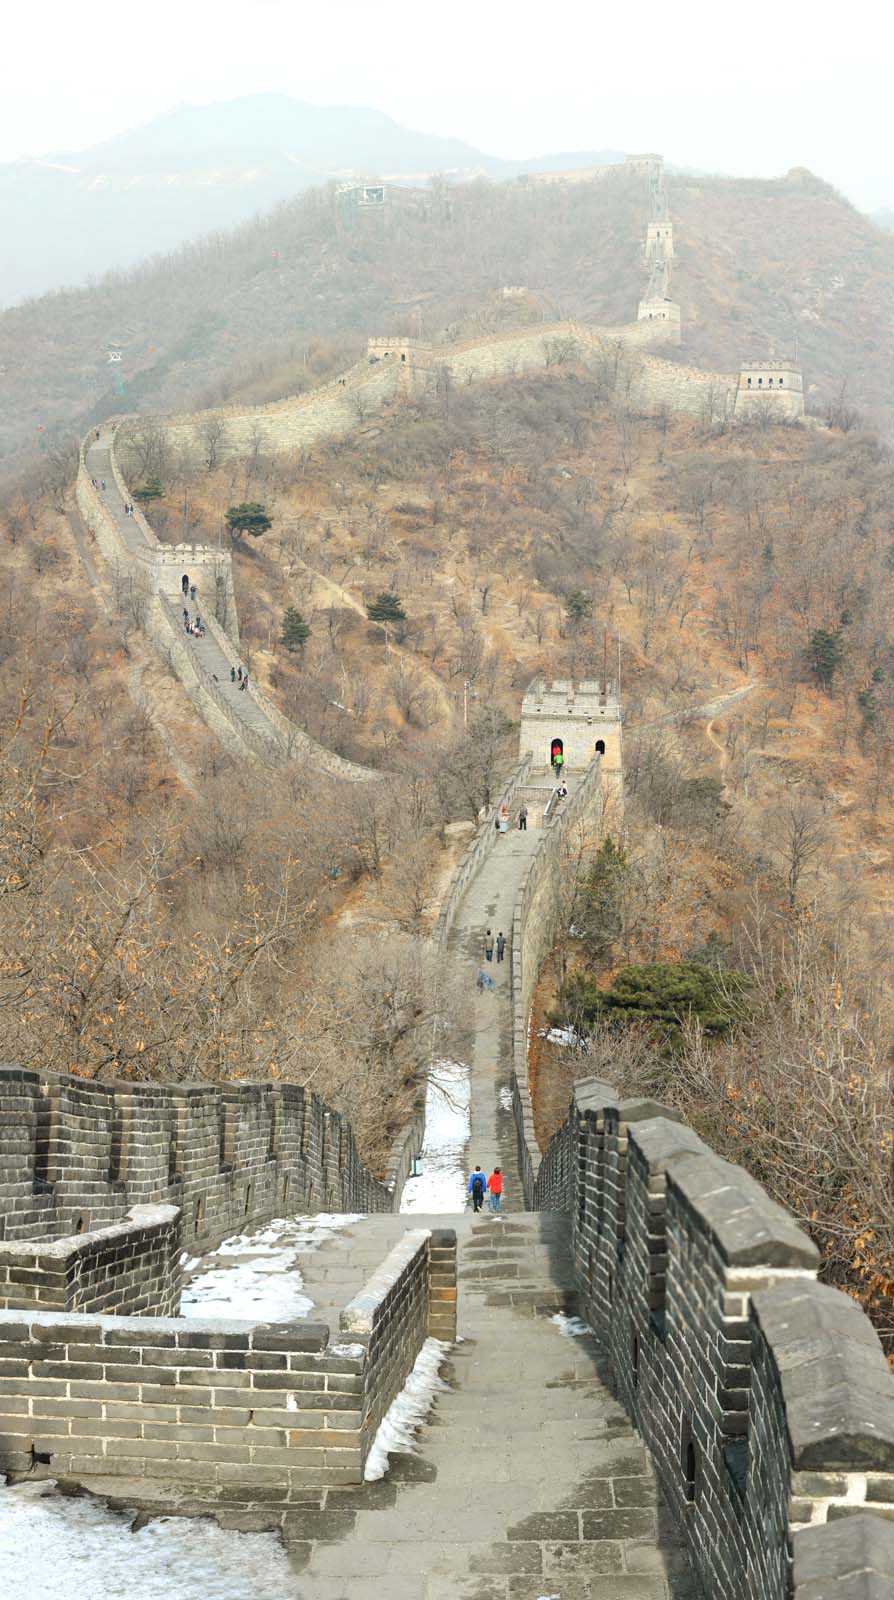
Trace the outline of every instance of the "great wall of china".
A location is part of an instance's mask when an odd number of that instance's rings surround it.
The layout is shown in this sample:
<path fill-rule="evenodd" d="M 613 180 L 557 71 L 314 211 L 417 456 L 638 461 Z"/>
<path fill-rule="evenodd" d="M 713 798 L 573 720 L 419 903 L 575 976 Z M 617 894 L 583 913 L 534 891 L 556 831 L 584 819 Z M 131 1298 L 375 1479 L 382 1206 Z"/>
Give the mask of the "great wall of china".
<path fill-rule="evenodd" d="M 597 839 L 621 797 L 621 716 L 610 683 L 533 683 L 521 707 L 521 759 L 499 802 L 513 817 L 524 799 L 530 825 L 504 834 L 485 818 L 447 895 L 435 936 L 454 961 L 475 970 L 485 924 L 511 926 L 511 962 L 498 990 L 475 1001 L 470 1160 L 486 1149 L 500 1156 L 508 1185 L 506 1220 L 395 1214 L 420 1129 L 409 1130 L 383 1183 L 362 1168 L 348 1125 L 298 1086 L 101 1084 L 11 1068 L 0 1068 L 3 1236 L 0 1268 L 0 1468 L 16 1483 L 48 1478 L 157 1513 L 213 1515 L 227 1527 L 277 1529 L 306 1569 L 291 1592 L 305 1600 L 372 1595 L 385 1577 L 396 1600 L 459 1596 L 489 1595 L 794 1600 L 890 1595 L 894 1556 L 894 1381 L 871 1325 L 853 1300 L 818 1283 L 816 1246 L 746 1172 L 721 1160 L 665 1106 L 619 1097 L 596 1079 L 578 1083 L 566 1124 L 544 1153 L 535 1142 L 526 1071 L 533 991 L 543 956 L 561 929 L 563 854 Z M 320 1208 L 364 1211 L 341 1247 L 301 1261 L 316 1320 L 230 1321 L 178 1316 L 183 1245 L 198 1250 L 278 1214 Z M 454 1346 L 454 1380 L 423 1440 L 423 1461 L 382 1498 L 363 1478 L 372 1438 L 427 1337 L 453 1341 L 458 1318 L 467 1343 Z M 547 760 L 554 737 L 564 739 L 569 797 L 557 806 Z M 493 1437 L 513 1471 L 487 1498 Z M 548 1317 L 581 1315 L 573 1353 Z M 673 1531 L 654 1520 L 656 1491 L 669 1509 Z M 489 1462 L 481 1489 L 471 1459 Z"/>
<path fill-rule="evenodd" d="M 816 1247 L 745 1171 L 721 1160 L 665 1106 L 626 1100 L 598 1080 L 579 1081 L 566 1123 L 544 1153 L 536 1141 L 527 1072 L 533 996 L 544 958 L 560 933 L 565 860 L 597 840 L 622 807 L 622 710 L 609 682 L 532 684 L 521 705 L 519 762 L 496 806 L 513 818 L 525 802 L 529 827 L 503 834 L 485 817 L 452 878 L 434 933 L 438 948 L 471 977 L 486 925 L 510 929 L 509 960 L 495 990 L 474 1001 L 469 1159 L 499 1156 L 507 1178 L 507 1220 L 399 1214 L 400 1195 L 423 1132 L 414 1124 L 379 1180 L 363 1167 L 348 1123 L 299 1086 L 107 1084 L 0 1067 L 0 1469 L 14 1482 L 48 1479 L 153 1512 L 214 1515 L 226 1528 L 279 1530 L 300 1569 L 287 1593 L 305 1600 L 362 1600 L 387 1588 L 392 1600 L 556 1596 L 563 1600 L 825 1600 L 890 1596 L 894 1569 L 894 1383 L 871 1324 L 849 1297 L 818 1284 Z M 225 663 L 236 659 L 238 631 L 228 559 L 209 546 L 162 548 L 139 513 L 129 517 L 111 429 L 102 429 L 82 450 L 77 501 L 118 584 L 132 584 L 145 627 L 189 687 L 200 714 L 224 739 L 269 762 L 300 754 L 349 779 L 368 775 L 317 749 L 261 696 L 220 694 L 222 673 L 178 636 L 182 571 L 219 605 L 209 638 Z M 316 1320 L 236 1321 L 181 1316 L 182 1256 L 284 1214 L 321 1210 L 365 1213 L 336 1244 L 301 1262 Z M 353 390 L 383 402 L 410 391 L 438 363 L 416 344 L 382 341 L 365 364 L 319 395 L 262 409 L 282 447 L 346 427 Z M 428 1336 L 454 1341 L 458 1319 L 466 1343 L 452 1346 L 452 1382 L 423 1438 L 419 1470 L 397 1456 L 387 1496 L 363 1479 L 372 1438 Z M 453 374 L 468 380 L 551 361 L 550 339 L 597 351 L 606 333 L 565 324 L 452 349 Z M 654 158 L 639 158 L 650 186 L 649 278 L 637 325 L 665 321 L 673 247 Z M 552 739 L 563 739 L 569 796 L 557 805 L 548 760 Z M 639 356 L 640 371 L 673 371 L 695 407 L 682 367 Z M 584 1317 L 571 1343 L 550 1326 L 551 1315 Z M 742 383 L 698 373 L 735 405 Z M 238 448 L 243 413 L 229 411 L 229 448 Z M 656 1494 L 669 1509 L 671 1528 L 656 1519 Z"/>
<path fill-rule="evenodd" d="M 543 324 L 440 347 L 404 337 L 370 337 L 366 358 L 320 389 L 259 407 L 232 406 L 160 419 L 169 442 L 179 451 L 205 456 L 211 429 L 216 460 L 258 448 L 271 453 L 298 451 L 324 439 L 350 436 L 371 414 L 431 392 L 444 372 L 458 385 L 553 368 L 573 358 L 593 374 L 603 391 L 643 414 L 665 411 L 697 416 L 706 424 L 768 412 L 781 420 L 798 421 L 804 414 L 802 373 L 788 361 L 744 363 L 737 374 L 707 372 L 647 352 L 682 342 L 681 307 L 669 296 L 674 240 L 660 156 L 630 156 L 625 168 L 646 181 L 648 217 L 642 254 L 647 278 L 634 322 L 616 327 L 593 327 L 572 321 Z M 128 589 L 142 626 L 183 683 L 205 722 L 223 743 L 246 758 L 277 764 L 301 758 L 336 777 L 361 781 L 375 775 L 322 749 L 283 715 L 252 681 L 246 695 L 229 683 L 230 668 L 238 664 L 238 619 L 229 552 L 211 545 L 161 545 L 139 508 L 125 516 L 129 495 L 116 454 L 117 436 L 141 428 L 139 418 L 93 432 L 82 445 L 76 489 L 78 510 L 95 538 L 117 585 Z M 180 625 L 180 581 L 183 572 L 199 585 L 206 639 L 195 642 Z M 589 175 L 605 177 L 620 170 L 610 166 Z"/>

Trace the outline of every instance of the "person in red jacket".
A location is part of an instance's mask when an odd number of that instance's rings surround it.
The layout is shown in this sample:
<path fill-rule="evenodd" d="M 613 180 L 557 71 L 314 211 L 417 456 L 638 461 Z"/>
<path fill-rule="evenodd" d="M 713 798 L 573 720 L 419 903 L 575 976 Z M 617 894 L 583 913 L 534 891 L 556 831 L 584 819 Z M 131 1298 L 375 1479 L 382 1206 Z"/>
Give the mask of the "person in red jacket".
<path fill-rule="evenodd" d="M 500 1214 L 503 1185 L 503 1180 L 500 1166 L 495 1168 L 487 1182 L 488 1196 L 488 1205 L 491 1212 Z"/>

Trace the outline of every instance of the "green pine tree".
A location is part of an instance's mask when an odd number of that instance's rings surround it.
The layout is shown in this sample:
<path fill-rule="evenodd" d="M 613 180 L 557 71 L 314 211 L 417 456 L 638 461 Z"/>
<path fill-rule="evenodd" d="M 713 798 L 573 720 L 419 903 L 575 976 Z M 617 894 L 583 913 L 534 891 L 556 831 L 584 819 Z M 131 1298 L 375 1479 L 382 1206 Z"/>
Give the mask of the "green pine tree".
<path fill-rule="evenodd" d="M 658 963 L 627 966 L 618 972 L 608 990 L 601 991 L 593 977 L 576 972 L 560 990 L 561 1016 L 586 1033 L 598 1025 L 623 1025 L 629 1022 L 648 1024 L 671 1046 L 685 1021 L 695 1020 L 708 1035 L 722 1036 L 747 1014 L 748 977 L 734 970 L 724 970 L 694 962 Z"/>
<path fill-rule="evenodd" d="M 820 628 L 815 630 L 811 635 L 807 650 L 808 662 L 820 687 L 828 692 L 831 688 L 835 673 L 842 664 L 844 652 L 839 633 Z"/>
<path fill-rule="evenodd" d="M 290 606 L 286 611 L 284 616 L 280 641 L 291 653 L 298 651 L 303 654 L 304 647 L 311 633 L 310 627 L 305 621 L 301 612 Z"/>
<path fill-rule="evenodd" d="M 256 502 L 245 502 L 229 507 L 226 513 L 226 522 L 233 542 L 235 543 L 246 533 L 253 537 L 259 537 L 272 527 L 272 521 L 263 505 Z"/>
<path fill-rule="evenodd" d="M 566 612 L 569 622 L 575 625 L 585 621 L 592 613 L 592 599 L 588 592 L 581 590 L 576 590 L 569 594 L 566 600 Z"/>
<path fill-rule="evenodd" d="M 406 614 L 397 595 L 392 592 L 380 592 L 375 599 L 367 605 L 367 613 L 370 620 L 375 622 L 406 621 Z"/>
<path fill-rule="evenodd" d="M 144 484 L 133 491 L 133 498 L 142 505 L 145 505 L 163 498 L 165 493 L 164 488 L 158 476 L 153 474 L 148 476 Z"/>

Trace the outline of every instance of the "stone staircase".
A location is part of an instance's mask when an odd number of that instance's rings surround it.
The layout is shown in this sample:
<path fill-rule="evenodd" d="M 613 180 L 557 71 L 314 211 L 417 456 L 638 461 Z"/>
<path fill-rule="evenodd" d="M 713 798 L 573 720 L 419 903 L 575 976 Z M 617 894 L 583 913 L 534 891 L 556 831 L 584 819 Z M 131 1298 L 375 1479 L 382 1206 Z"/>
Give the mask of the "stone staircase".
<path fill-rule="evenodd" d="M 355 1488 L 323 1491 L 286 1510 L 234 1506 L 229 1521 L 236 1527 L 279 1526 L 297 1576 L 285 1594 L 300 1600 L 380 1600 L 385 1588 L 390 1600 L 682 1600 L 692 1596 L 680 1548 L 668 1529 L 645 1450 L 603 1380 L 599 1351 L 592 1336 L 568 1337 L 550 1319 L 575 1313 L 567 1219 L 564 1215 L 523 1213 L 498 1221 L 486 1217 L 412 1218 L 413 1222 L 457 1225 L 460 1250 L 460 1339 L 442 1372 L 449 1384 L 419 1435 L 415 1454 L 393 1456 L 387 1479 Z M 311 1295 L 328 1282 L 337 1299 L 402 1219 L 375 1217 L 348 1229 L 305 1264 L 305 1282 Z"/>

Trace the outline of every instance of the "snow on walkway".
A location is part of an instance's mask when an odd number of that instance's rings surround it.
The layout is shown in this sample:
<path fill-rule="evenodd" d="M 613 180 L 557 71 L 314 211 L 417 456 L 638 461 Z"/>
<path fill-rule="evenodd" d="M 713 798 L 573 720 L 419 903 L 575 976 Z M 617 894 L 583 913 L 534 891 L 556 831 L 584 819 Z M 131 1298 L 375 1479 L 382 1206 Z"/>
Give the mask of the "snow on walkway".
<path fill-rule="evenodd" d="M 464 1211 L 466 1201 L 465 1157 L 470 1135 L 471 1089 L 469 1067 L 462 1063 L 442 1059 L 432 1065 L 426 1092 L 424 1140 L 421 1153 L 422 1175 L 407 1180 L 402 1193 L 400 1213 L 453 1214 Z"/>
<path fill-rule="evenodd" d="M 132 1534 L 132 1516 L 112 1511 L 95 1499 L 60 1497 L 51 1481 L 0 1488 L 0 1571 L 10 1579 L 9 1593 L 40 1595 L 42 1600 L 129 1600 L 136 1594 L 143 1600 L 247 1600 L 279 1600 L 291 1591 L 291 1568 L 277 1535 L 226 1531 L 211 1522 L 178 1518 L 156 1520 Z"/>
<path fill-rule="evenodd" d="M 301 1255 L 316 1249 L 340 1229 L 360 1220 L 357 1214 L 323 1214 L 275 1219 L 257 1232 L 232 1236 L 204 1257 L 184 1260 L 183 1265 L 190 1276 L 181 1297 L 180 1316 L 187 1318 L 223 1318 L 273 1322 L 287 1321 L 306 1316 L 315 1303 L 303 1293 L 304 1282 L 297 1263 Z"/>

